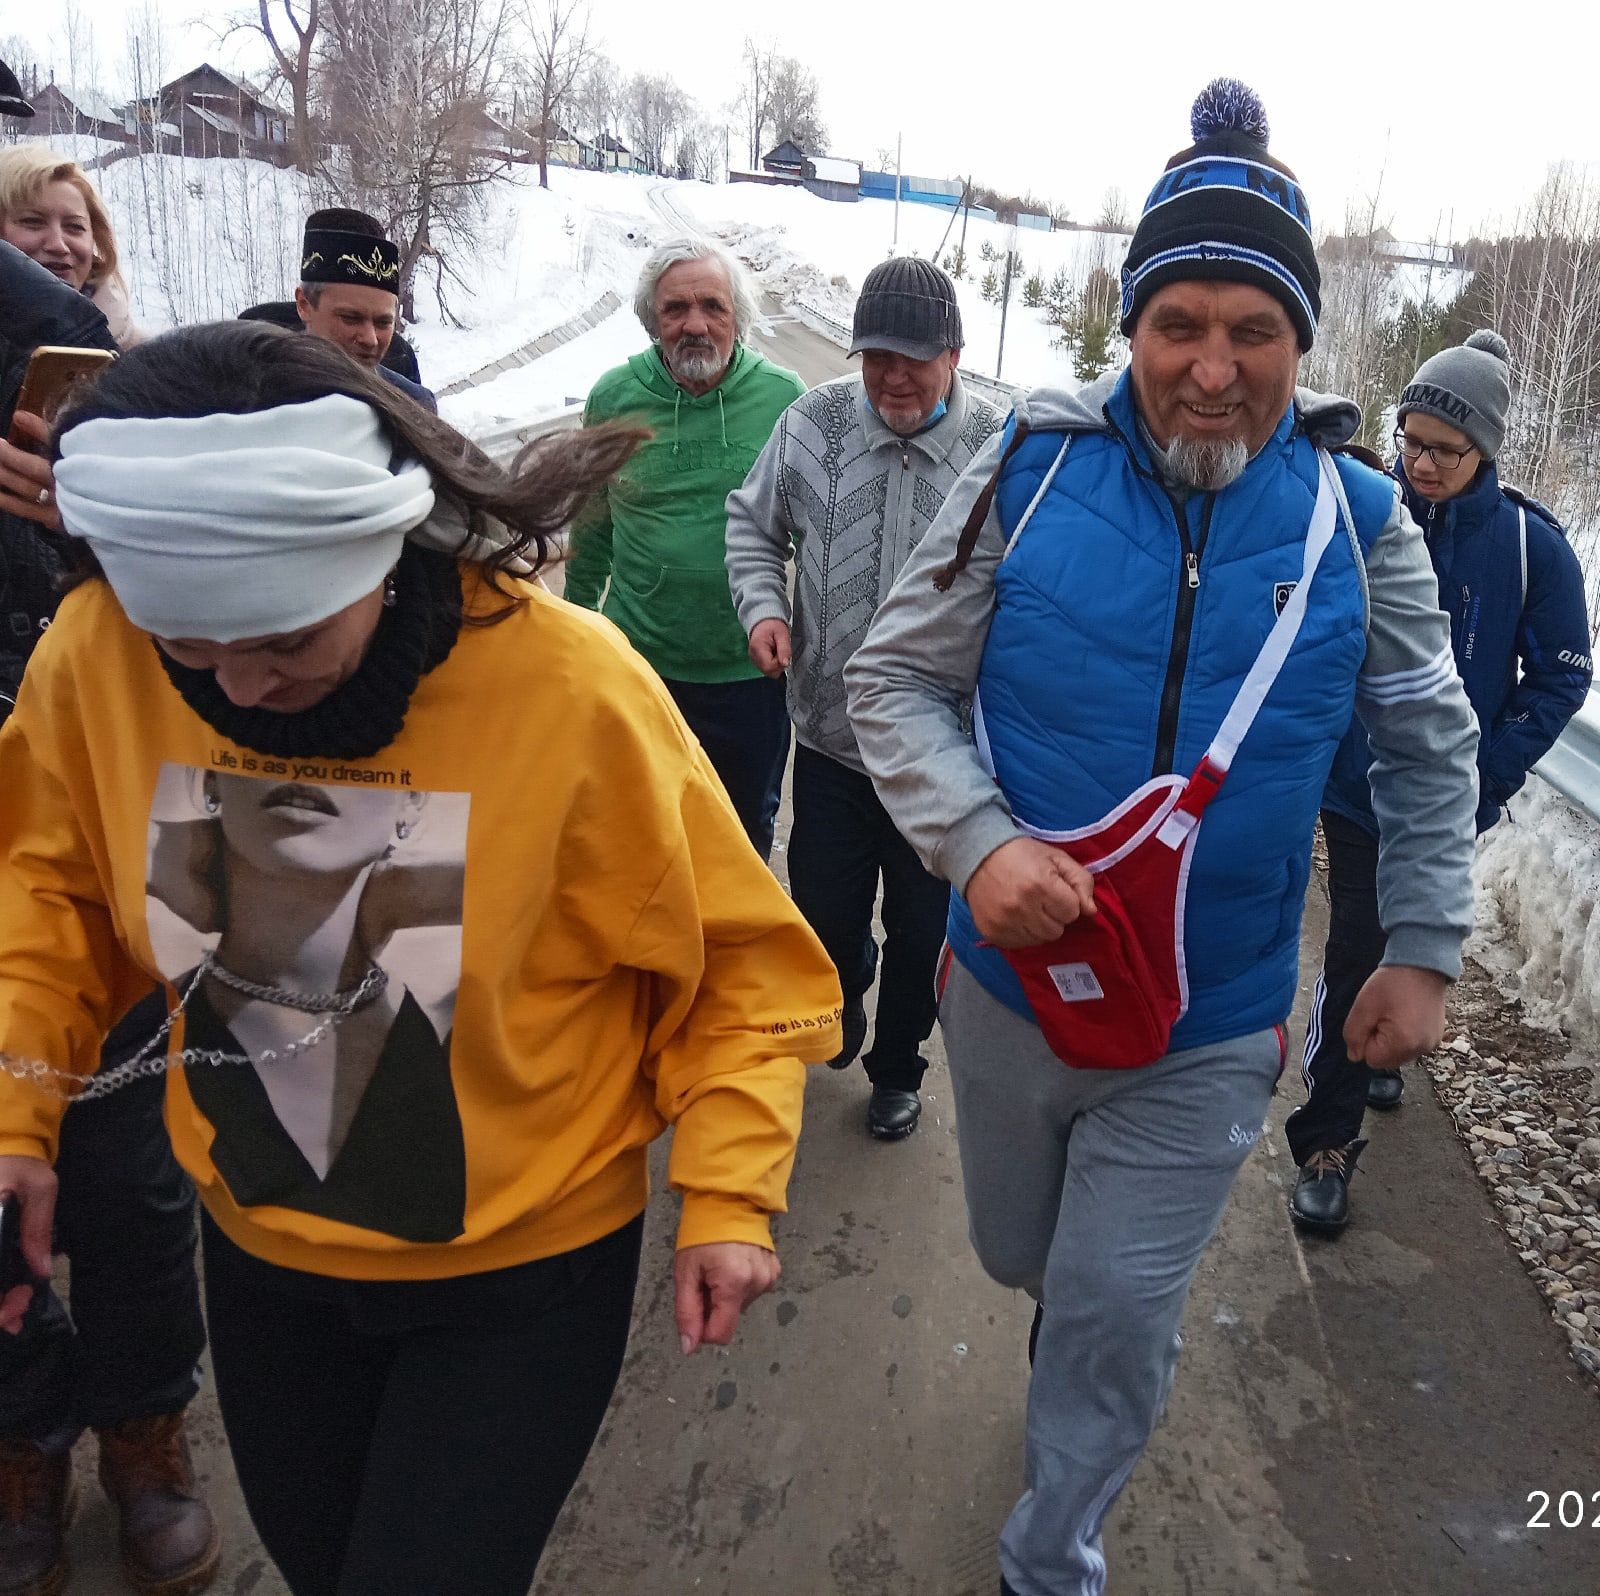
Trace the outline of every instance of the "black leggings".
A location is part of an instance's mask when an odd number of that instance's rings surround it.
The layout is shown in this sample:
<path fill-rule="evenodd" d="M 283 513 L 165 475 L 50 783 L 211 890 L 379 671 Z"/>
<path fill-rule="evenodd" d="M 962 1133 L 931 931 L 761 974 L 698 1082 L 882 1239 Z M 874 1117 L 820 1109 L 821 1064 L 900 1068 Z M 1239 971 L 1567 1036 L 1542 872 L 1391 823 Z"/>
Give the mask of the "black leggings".
<path fill-rule="evenodd" d="M 241 1489 L 257 1533 L 295 1596 L 526 1596 L 552 1525 L 585 1460 L 620 1372 L 638 1268 L 642 1218 L 586 1247 L 518 1267 L 433 1281 L 350 1281 L 278 1268 L 241 1251 L 207 1216 L 203 1220 L 206 1299 L 217 1393 Z"/>

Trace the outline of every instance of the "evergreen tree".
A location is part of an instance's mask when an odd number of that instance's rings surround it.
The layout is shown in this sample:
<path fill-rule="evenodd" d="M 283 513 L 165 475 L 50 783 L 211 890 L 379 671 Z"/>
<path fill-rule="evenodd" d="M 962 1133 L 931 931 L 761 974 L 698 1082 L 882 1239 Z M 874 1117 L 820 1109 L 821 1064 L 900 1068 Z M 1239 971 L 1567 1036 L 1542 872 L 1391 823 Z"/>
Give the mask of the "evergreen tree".
<path fill-rule="evenodd" d="M 960 281 L 965 279 L 967 275 L 967 262 L 965 248 L 959 245 L 945 257 L 943 264 L 945 269 L 953 280 Z"/>
<path fill-rule="evenodd" d="M 1112 363 L 1111 342 L 1115 325 L 1109 317 L 1095 314 L 1080 317 L 1078 333 L 1078 345 L 1073 364 L 1074 373 L 1081 382 L 1089 382 L 1103 374 Z"/>
<path fill-rule="evenodd" d="M 980 258 L 986 262 L 992 263 L 1000 259 L 999 253 L 986 237 L 980 242 L 979 251 Z"/>
<path fill-rule="evenodd" d="M 1000 297 L 1000 283 L 995 270 L 992 265 L 985 273 L 981 281 L 980 290 L 981 296 L 985 303 L 998 304 Z"/>
<path fill-rule="evenodd" d="M 1028 276 L 1023 288 L 1022 302 L 1027 308 L 1034 309 L 1042 308 L 1045 304 L 1046 286 L 1043 278 L 1037 271 Z"/>
<path fill-rule="evenodd" d="M 1073 308 L 1073 290 L 1064 265 L 1053 274 L 1045 294 L 1045 306 L 1055 321 L 1063 322 L 1071 315 Z"/>

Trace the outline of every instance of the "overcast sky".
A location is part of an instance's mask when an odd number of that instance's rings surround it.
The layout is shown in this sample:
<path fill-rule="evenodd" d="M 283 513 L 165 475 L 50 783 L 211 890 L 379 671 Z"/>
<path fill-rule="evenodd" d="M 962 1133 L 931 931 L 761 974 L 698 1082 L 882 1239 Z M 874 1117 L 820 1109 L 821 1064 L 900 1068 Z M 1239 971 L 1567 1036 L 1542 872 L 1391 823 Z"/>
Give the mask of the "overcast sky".
<path fill-rule="evenodd" d="M 905 171 L 930 176 L 972 175 L 999 188 L 1031 189 L 1092 220 L 1107 186 L 1120 186 L 1137 206 L 1169 156 L 1187 143 L 1188 106 L 1204 81 L 1220 72 L 1240 76 L 1259 91 L 1272 121 L 1272 151 L 1298 173 L 1318 225 L 1339 226 L 1346 208 L 1379 193 L 1379 212 L 1403 237 L 1462 236 L 1527 201 L 1554 160 L 1600 163 L 1600 127 L 1594 80 L 1600 21 L 1578 0 L 1424 7 L 1362 0 L 1316 8 L 1235 0 L 1208 8 L 1166 0 L 1024 7 L 955 0 L 885 6 L 861 0 L 807 0 L 802 7 L 757 6 L 746 0 L 593 0 L 594 31 L 621 69 L 667 73 L 712 113 L 737 93 L 742 39 L 751 27 L 817 72 L 833 153 L 874 162 L 903 133 Z M 209 58 L 244 69 L 261 64 L 213 42 L 231 4 L 196 5 L 193 0 L 144 0 L 162 17 L 172 71 Z M 0 38 L 17 33 L 65 68 L 65 32 L 59 4 L 0 0 Z M 93 32 L 103 75 L 115 80 L 126 61 L 127 18 L 143 6 L 126 0 L 76 0 Z"/>

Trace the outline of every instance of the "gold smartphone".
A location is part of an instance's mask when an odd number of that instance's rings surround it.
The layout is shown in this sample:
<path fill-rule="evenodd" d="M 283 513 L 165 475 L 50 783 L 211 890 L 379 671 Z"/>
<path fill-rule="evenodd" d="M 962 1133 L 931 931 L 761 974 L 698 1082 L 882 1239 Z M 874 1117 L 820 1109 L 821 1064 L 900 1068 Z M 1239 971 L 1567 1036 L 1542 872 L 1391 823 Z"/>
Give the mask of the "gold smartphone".
<path fill-rule="evenodd" d="M 116 358 L 114 354 L 98 349 L 63 346 L 41 346 L 33 350 L 14 409 L 40 415 L 48 421 L 52 419 L 75 384 L 97 373 Z M 20 436 L 13 425 L 8 441 L 20 448 L 35 448 L 33 440 Z"/>

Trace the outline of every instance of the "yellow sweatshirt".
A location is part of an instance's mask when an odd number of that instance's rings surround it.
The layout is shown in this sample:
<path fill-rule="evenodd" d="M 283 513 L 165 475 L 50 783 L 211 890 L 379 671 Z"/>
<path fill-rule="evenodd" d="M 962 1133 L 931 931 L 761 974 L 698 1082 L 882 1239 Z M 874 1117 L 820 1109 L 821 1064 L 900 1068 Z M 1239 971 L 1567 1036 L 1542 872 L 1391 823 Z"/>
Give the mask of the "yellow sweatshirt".
<path fill-rule="evenodd" d="M 822 948 L 750 846 L 713 772 L 657 679 L 608 623 L 533 588 L 503 624 L 464 628 L 449 659 L 421 679 L 400 736 L 371 760 L 272 760 L 221 738 L 186 705 L 104 581 L 71 593 L 31 661 L 24 694 L 0 738 L 0 1053 L 88 1075 L 110 1026 L 156 979 L 193 994 L 173 1040 L 232 1058 L 168 1073 L 167 1117 L 175 1150 L 219 1225 L 244 1249 L 277 1265 L 358 1279 L 438 1277 L 508 1266 L 584 1245 L 630 1220 L 647 1199 L 646 1144 L 674 1124 L 669 1179 L 684 1195 L 678 1245 L 734 1240 L 770 1245 L 768 1215 L 781 1210 L 801 1117 L 802 1065 L 838 1051 L 840 987 Z M 63 1100 L 0 1073 L 0 1152 L 53 1157 Z M 200 969 L 209 953 L 235 975 L 300 993 L 378 984 L 378 994 L 300 1053 L 317 1017 L 263 1001 Z M 306 972 L 331 945 L 320 986 Z"/>

